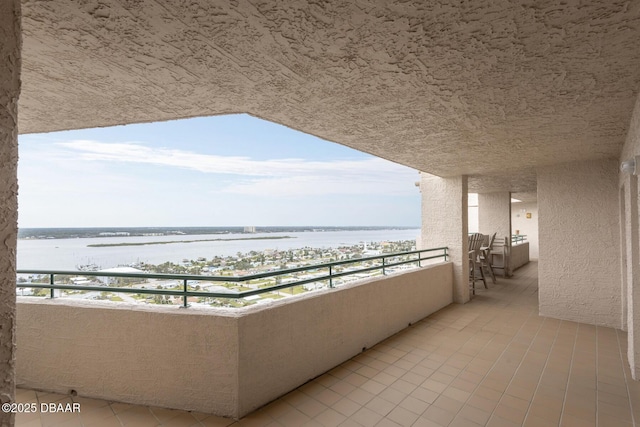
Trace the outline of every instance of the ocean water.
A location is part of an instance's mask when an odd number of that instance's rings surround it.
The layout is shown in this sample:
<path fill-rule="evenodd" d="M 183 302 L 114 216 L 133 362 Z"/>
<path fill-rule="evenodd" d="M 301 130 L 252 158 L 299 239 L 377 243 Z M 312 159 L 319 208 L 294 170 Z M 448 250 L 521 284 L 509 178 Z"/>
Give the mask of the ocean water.
<path fill-rule="evenodd" d="M 420 229 L 391 229 L 385 230 L 331 231 L 315 231 L 243 234 L 148 236 L 53 239 L 19 239 L 17 247 L 17 269 L 74 270 L 80 265 L 94 264 L 102 268 L 108 268 L 140 262 L 159 264 L 168 261 L 178 263 L 184 259 L 211 258 L 215 256 L 226 256 L 269 249 L 284 250 L 307 247 L 316 248 L 324 248 L 355 245 L 364 242 L 374 242 L 408 240 L 415 240 L 420 233 Z M 175 242 L 177 243 L 137 246 L 124 246 L 92 247 L 87 245 L 96 244 L 140 243 L 145 242 Z M 205 241 L 212 239 L 241 239 L 265 237 L 285 237 L 289 237 L 282 239 L 216 241 Z"/>

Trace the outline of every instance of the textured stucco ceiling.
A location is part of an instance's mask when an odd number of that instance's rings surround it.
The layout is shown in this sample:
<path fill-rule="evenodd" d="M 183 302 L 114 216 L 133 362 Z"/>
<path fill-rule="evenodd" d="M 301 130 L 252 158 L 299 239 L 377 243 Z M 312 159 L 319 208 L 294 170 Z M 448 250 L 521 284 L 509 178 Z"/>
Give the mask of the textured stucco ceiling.
<path fill-rule="evenodd" d="M 511 175 L 511 191 L 535 190 L 535 166 L 568 161 L 619 156 L 640 81 L 640 1 L 591 0 L 543 1 L 502 0 L 374 1 L 370 0 L 316 1 L 185 1 L 67 0 L 45 1 L 23 0 L 23 82 L 19 114 L 19 131 L 27 133 L 244 112 L 440 176 L 471 175 L 470 185 L 482 185 L 484 175 L 489 175 L 486 186 L 507 182 L 496 177 Z"/>

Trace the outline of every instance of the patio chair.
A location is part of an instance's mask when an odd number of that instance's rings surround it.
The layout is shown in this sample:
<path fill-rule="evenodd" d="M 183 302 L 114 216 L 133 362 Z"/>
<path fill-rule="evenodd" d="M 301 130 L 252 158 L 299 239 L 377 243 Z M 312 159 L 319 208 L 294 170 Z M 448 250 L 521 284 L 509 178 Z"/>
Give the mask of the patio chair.
<path fill-rule="evenodd" d="M 496 283 L 496 278 L 492 263 L 492 254 L 493 246 L 497 232 L 490 236 L 486 245 L 481 247 L 479 251 L 479 260 L 481 269 L 487 269 L 491 277 L 494 284 Z"/>
<path fill-rule="evenodd" d="M 473 295 L 475 295 L 475 282 L 478 280 L 482 280 L 486 289 L 488 288 L 479 257 L 480 250 L 485 236 L 479 233 L 475 233 L 469 236 L 469 277 L 471 284 Z M 477 270 L 479 273 L 479 278 L 476 274 Z"/>

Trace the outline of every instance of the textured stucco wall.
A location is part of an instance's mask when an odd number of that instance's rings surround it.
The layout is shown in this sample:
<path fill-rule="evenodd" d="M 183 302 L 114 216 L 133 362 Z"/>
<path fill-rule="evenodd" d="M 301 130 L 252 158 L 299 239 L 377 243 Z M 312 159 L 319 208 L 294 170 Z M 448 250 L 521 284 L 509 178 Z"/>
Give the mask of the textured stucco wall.
<path fill-rule="evenodd" d="M 240 415 L 245 414 L 315 377 L 399 331 L 427 316 L 452 302 L 452 263 L 444 263 L 382 279 L 378 279 L 347 288 L 304 299 L 294 304 L 284 304 L 241 317 L 239 329 L 240 369 Z"/>
<path fill-rule="evenodd" d="M 422 196 L 422 213 L 421 244 L 423 248 L 448 247 L 449 259 L 454 263 L 454 276 L 453 301 L 461 304 L 470 300 L 468 273 L 468 178 L 464 176 L 449 178 L 443 178 L 421 172 L 420 188 Z"/>
<path fill-rule="evenodd" d="M 24 1 L 25 31 L 24 90 L 21 102 L 21 132 L 34 132 L 162 120 L 243 111 L 440 176 L 475 175 L 494 172 L 492 181 L 503 187 L 505 170 L 511 175 L 533 170 L 530 166 L 617 155 L 628 123 L 636 89 L 640 83 L 639 62 L 640 9 L 635 2 L 592 0 L 521 2 L 510 0 L 482 0 L 382 1 L 372 0 L 204 1 L 106 0 L 94 1 L 58 0 L 54 2 Z M 526 173 L 528 182 L 535 186 L 535 174 Z"/>
<path fill-rule="evenodd" d="M 624 209 L 624 215 L 622 215 L 621 233 L 624 237 L 622 251 L 624 258 L 622 262 L 623 286 L 623 315 L 625 315 L 625 324 L 628 334 L 628 359 L 634 380 L 640 380 L 640 265 L 638 261 L 640 257 L 639 208 L 640 198 L 638 180 L 638 176 L 619 173 L 619 185 L 621 189 L 621 210 Z M 619 161 L 626 161 L 640 154 L 640 95 L 638 95 L 625 143 L 623 147 Z"/>
<path fill-rule="evenodd" d="M 65 393 L 75 389 L 79 395 L 140 404 L 207 412 L 229 417 L 240 417 L 343 362 L 356 354 L 452 302 L 452 263 L 443 263 L 396 275 L 365 281 L 280 302 L 237 310 L 201 310 L 170 307 L 144 307 L 116 304 L 19 298 L 17 330 L 17 381 L 20 386 Z"/>
<path fill-rule="evenodd" d="M 517 203 L 513 203 L 511 208 L 512 214 L 512 228 L 514 235 L 518 229 L 520 235 L 526 235 L 529 243 L 531 260 L 537 260 L 539 255 L 538 232 L 538 207 L 537 202 L 521 202 Z M 531 219 L 526 218 L 526 213 L 531 213 Z"/>
<path fill-rule="evenodd" d="M 621 244 L 622 304 L 622 328 L 628 332 L 628 340 L 627 355 L 633 378 L 640 381 L 640 346 L 638 346 L 640 337 L 639 320 L 636 316 L 639 312 L 637 304 L 640 299 L 640 252 L 639 241 L 638 178 L 633 175 L 626 175 L 620 191 L 621 229 L 622 240 Z"/>
<path fill-rule="evenodd" d="M 483 234 L 492 234 L 498 232 L 497 236 L 509 237 L 511 234 L 511 197 L 509 192 L 498 192 L 494 193 L 478 193 L 478 217 L 479 231 Z"/>
<path fill-rule="evenodd" d="M 491 193 L 478 193 L 478 218 L 479 232 L 486 235 L 491 235 L 497 232 L 496 237 L 501 237 L 506 238 L 507 244 L 510 244 L 511 228 L 511 197 L 509 192 L 495 192 Z M 506 268 L 505 275 L 510 276 L 513 268 L 510 262 L 510 252 L 507 248 Z"/>
<path fill-rule="evenodd" d="M 538 169 L 539 243 L 539 299 L 541 315 L 616 328 L 621 328 L 621 277 L 619 263 L 620 255 L 618 183 L 617 160 L 603 160 L 601 161 L 577 162 Z"/>
<path fill-rule="evenodd" d="M 234 416 L 237 404 L 238 346 L 237 317 L 221 314 L 213 315 L 200 311 L 158 307 L 143 308 L 125 305 L 74 302 L 65 300 L 34 301 L 29 298 L 19 298 L 17 314 L 17 384 L 24 387 L 53 391 L 64 394 L 74 390 L 82 396 L 139 404 L 215 413 L 225 416 Z"/>
<path fill-rule="evenodd" d="M 18 158 L 17 143 L 17 107 L 20 89 L 20 2 L 16 0 L 8 0 L 0 3 L 0 403 L 13 402 L 15 392 L 15 361 L 14 357 L 15 337 L 15 283 L 17 224 L 17 162 Z M 13 415 L 0 412 L 0 426 L 11 425 L 13 421 Z"/>

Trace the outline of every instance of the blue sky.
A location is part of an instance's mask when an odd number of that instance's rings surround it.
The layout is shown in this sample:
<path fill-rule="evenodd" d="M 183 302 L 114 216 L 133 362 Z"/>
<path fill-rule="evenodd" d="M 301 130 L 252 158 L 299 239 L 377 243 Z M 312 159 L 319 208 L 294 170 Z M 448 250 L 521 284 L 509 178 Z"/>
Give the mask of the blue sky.
<path fill-rule="evenodd" d="M 247 115 L 230 115 L 163 122 L 19 136 L 19 227 L 176 226 L 377 225 L 420 226 L 420 192 L 413 184 L 419 179 L 418 171 Z"/>

